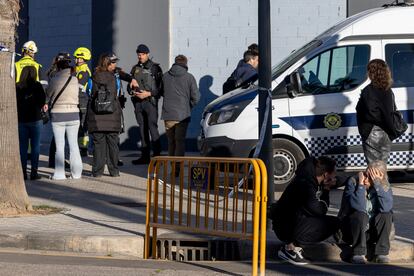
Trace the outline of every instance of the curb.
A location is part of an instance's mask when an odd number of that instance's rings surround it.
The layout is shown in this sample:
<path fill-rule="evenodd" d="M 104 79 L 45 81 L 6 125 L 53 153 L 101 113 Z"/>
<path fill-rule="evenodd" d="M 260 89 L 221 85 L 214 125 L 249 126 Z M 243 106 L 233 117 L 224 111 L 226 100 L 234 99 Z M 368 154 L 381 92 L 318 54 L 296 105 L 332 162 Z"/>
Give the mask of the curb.
<path fill-rule="evenodd" d="M 32 232 L 33 233 L 0 233 L 0 248 L 13 248 L 29 250 L 55 251 L 77 253 L 90 253 L 107 256 L 122 256 L 136 258 L 143 258 L 144 244 L 144 238 L 139 236 L 104 236 L 82 235 L 60 234 L 56 234 Z"/>
<path fill-rule="evenodd" d="M 318 262 L 342 262 L 350 257 L 351 253 L 349 248 L 342 249 L 333 242 L 326 241 L 316 244 L 303 246 L 305 257 L 311 261 Z M 405 240 L 402 238 L 397 237 L 391 241 L 391 246 L 389 256 L 391 262 L 410 262 L 414 260 L 414 242 L 410 240 Z M 273 232 L 267 232 L 266 260 L 279 260 L 276 253 L 283 244 L 282 242 L 276 239 Z M 252 241 L 239 241 L 239 247 L 242 253 L 242 259 L 252 259 Z"/>

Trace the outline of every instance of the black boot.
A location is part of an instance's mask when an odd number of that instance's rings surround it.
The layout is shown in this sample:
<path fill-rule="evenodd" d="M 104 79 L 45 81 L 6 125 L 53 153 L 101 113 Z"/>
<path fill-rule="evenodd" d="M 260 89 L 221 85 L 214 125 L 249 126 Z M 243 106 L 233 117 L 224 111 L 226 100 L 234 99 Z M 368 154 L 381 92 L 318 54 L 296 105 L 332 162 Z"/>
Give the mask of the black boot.
<path fill-rule="evenodd" d="M 161 145 L 160 140 L 156 140 L 158 141 L 154 141 L 152 144 L 153 153 L 153 157 L 158 156 L 162 155 L 161 154 Z"/>
<path fill-rule="evenodd" d="M 42 178 L 38 175 L 37 169 L 32 169 L 30 176 L 30 180 L 37 180 Z"/>
<path fill-rule="evenodd" d="M 136 165 L 149 164 L 150 162 L 150 157 L 148 156 L 141 156 L 141 157 L 135 160 L 132 160 L 132 164 Z"/>

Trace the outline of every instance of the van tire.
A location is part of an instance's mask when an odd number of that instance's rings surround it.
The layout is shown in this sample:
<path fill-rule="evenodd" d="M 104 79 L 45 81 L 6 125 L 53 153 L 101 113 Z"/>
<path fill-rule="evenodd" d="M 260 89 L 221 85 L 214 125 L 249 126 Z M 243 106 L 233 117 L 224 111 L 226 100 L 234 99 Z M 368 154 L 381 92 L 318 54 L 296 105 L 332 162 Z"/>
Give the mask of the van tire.
<path fill-rule="evenodd" d="M 274 176 L 275 190 L 279 191 L 284 190 L 287 185 L 293 180 L 297 166 L 301 161 L 305 159 L 305 154 L 297 144 L 289 140 L 282 138 L 275 138 L 272 140 L 273 148 L 273 158 Z"/>

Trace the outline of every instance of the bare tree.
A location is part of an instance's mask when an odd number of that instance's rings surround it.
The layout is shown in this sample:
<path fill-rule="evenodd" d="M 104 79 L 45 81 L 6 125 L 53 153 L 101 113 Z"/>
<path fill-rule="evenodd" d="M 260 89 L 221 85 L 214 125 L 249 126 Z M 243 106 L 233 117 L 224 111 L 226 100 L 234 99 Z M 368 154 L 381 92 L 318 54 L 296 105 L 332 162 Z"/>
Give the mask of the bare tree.
<path fill-rule="evenodd" d="M 20 214 L 32 210 L 32 208 L 25 187 L 21 165 L 19 151 L 18 126 L 15 81 L 11 76 L 12 54 L 15 48 L 15 33 L 18 22 L 18 14 L 20 7 L 19 0 L 0 0 L 0 45 L 4 46 L 10 50 L 10 52 L 0 52 L 0 216 Z"/>

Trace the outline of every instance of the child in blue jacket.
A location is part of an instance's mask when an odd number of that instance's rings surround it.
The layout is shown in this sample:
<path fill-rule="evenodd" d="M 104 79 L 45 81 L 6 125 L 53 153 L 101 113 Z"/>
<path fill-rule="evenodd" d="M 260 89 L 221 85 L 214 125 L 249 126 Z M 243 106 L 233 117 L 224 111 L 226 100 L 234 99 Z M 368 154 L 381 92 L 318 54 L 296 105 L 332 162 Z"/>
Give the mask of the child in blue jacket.
<path fill-rule="evenodd" d="M 338 216 L 341 220 L 341 228 L 343 235 L 343 240 L 347 243 L 351 245 L 353 252 L 352 262 L 360 264 L 366 263 L 367 244 L 374 246 L 375 262 L 388 263 L 389 259 L 388 257 L 390 246 L 390 242 L 389 238 L 392 225 L 392 219 L 393 197 L 391 188 L 388 182 L 386 164 L 382 161 L 378 160 L 371 163 L 368 167 L 365 172 L 360 172 L 357 176 L 349 178 L 346 184 L 341 205 L 341 209 Z"/>

